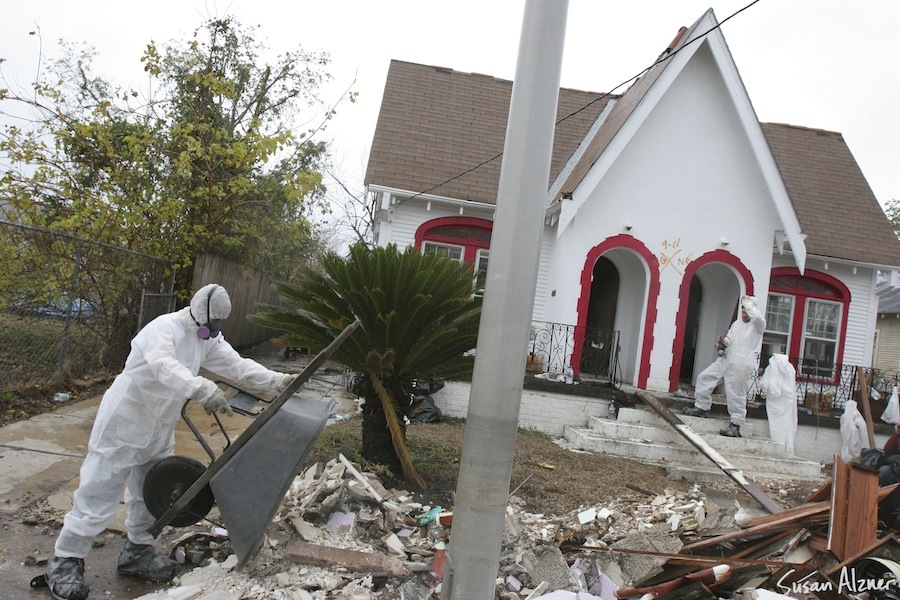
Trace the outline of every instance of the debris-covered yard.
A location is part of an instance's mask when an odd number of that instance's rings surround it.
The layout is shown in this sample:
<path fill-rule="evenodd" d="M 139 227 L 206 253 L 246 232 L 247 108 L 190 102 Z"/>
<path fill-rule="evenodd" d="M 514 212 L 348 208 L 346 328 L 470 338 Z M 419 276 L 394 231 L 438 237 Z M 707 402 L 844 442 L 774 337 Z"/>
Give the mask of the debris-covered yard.
<path fill-rule="evenodd" d="M 667 479 L 662 469 L 626 460 L 570 451 L 538 433 L 519 432 L 496 599 L 551 598 L 616 598 L 615 591 L 673 582 L 716 589 L 712 582 L 695 583 L 689 574 L 721 564 L 729 565 L 719 592 L 732 598 L 724 583 L 779 572 L 778 563 L 800 546 L 813 557 L 808 545 L 820 542 L 810 523 L 820 523 L 827 510 L 820 500 L 814 509 L 802 508 L 776 524 L 732 481 L 704 487 Z M 409 438 L 421 472 L 432 485 L 426 492 L 408 491 L 385 474 L 372 473 L 351 460 L 359 436 L 357 418 L 327 427 L 269 528 L 261 550 L 245 568 L 236 571 L 225 534 L 212 523 L 170 540 L 169 550 L 186 564 L 182 575 L 173 587 L 145 596 L 143 600 L 182 599 L 206 600 L 343 598 L 356 599 L 422 599 L 439 597 L 444 557 L 452 531 L 452 501 L 464 424 L 448 421 L 410 426 Z M 763 489 L 786 508 L 793 508 L 816 491 L 817 483 L 770 482 Z M 765 546 L 774 531 L 777 548 L 768 558 L 757 558 L 746 546 Z M 749 542 L 739 532 L 762 523 L 763 527 Z M 691 545 L 704 548 L 692 558 Z"/>

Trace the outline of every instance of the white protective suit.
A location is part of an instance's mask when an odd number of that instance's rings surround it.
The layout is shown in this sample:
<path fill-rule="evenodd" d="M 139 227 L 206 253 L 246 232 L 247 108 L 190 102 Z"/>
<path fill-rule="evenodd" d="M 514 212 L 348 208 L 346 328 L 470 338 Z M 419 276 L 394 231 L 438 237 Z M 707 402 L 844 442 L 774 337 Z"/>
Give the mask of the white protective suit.
<path fill-rule="evenodd" d="M 728 412 L 732 423 L 738 426 L 743 426 L 746 418 L 746 399 L 753 373 L 758 369 L 758 362 L 755 354 L 761 343 L 766 322 L 757 308 L 755 298 L 745 295 L 741 301 L 742 309 L 746 311 L 750 320 L 746 322 L 740 317 L 733 323 L 725 336 L 726 351 L 725 356 L 718 359 L 698 375 L 694 397 L 694 405 L 703 410 L 709 410 L 712 405 L 712 392 L 724 379 Z"/>
<path fill-rule="evenodd" d="M 124 489 L 128 539 L 135 544 L 153 544 L 154 538 L 146 531 L 155 520 L 146 507 L 142 497 L 142 485 L 147 472 L 158 461 L 172 454 L 175 440 L 174 432 L 184 402 L 189 399 L 201 404 L 213 397 L 219 388 L 211 380 L 198 376 L 200 368 L 242 383 L 246 388 L 278 394 L 294 377 L 270 370 L 251 360 L 241 357 L 222 336 L 206 339 L 198 338 L 198 329 L 212 319 L 224 319 L 230 313 L 231 305 L 226 289 L 210 283 L 195 294 L 189 307 L 158 317 L 145 326 L 131 342 L 131 350 L 123 369 L 103 396 L 90 437 L 88 454 L 81 467 L 79 489 L 75 492 L 73 508 L 66 516 L 55 547 L 56 557 L 84 558 L 90 550 L 94 536 L 100 534 L 115 515 Z"/>
<path fill-rule="evenodd" d="M 840 430 L 842 439 L 841 458 L 844 462 L 849 463 L 859 458 L 862 454 L 862 450 L 868 446 L 868 428 L 865 419 L 858 409 L 857 401 L 848 400 L 845 405 L 843 414 L 840 418 Z"/>
<path fill-rule="evenodd" d="M 797 426 L 796 371 L 785 354 L 774 354 L 770 358 L 764 373 L 759 382 L 759 386 L 766 394 L 766 407 L 770 439 L 783 444 L 788 455 L 794 455 L 794 443 Z"/>

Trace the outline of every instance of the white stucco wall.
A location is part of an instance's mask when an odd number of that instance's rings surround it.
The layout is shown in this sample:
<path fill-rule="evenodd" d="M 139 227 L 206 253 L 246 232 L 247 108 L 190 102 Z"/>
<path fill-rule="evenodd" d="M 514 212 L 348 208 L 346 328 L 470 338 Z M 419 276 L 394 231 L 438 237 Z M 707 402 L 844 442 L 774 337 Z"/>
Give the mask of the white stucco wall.
<path fill-rule="evenodd" d="M 751 272 L 758 291 L 767 289 L 774 233 L 779 226 L 775 209 L 738 115 L 708 50 L 700 50 L 677 78 L 599 181 L 597 165 L 574 193 L 589 195 L 572 222 L 561 232 L 552 254 L 548 289 L 558 291 L 555 297 L 547 298 L 546 314 L 556 321 L 575 323 L 580 288 L 579 277 L 589 251 L 608 238 L 626 233 L 645 246 L 659 261 L 660 286 L 650 365 L 647 389 L 668 389 L 679 291 L 686 266 L 706 253 L 722 249 L 736 256 Z M 628 305 L 619 304 L 628 311 L 647 298 L 631 297 Z"/>

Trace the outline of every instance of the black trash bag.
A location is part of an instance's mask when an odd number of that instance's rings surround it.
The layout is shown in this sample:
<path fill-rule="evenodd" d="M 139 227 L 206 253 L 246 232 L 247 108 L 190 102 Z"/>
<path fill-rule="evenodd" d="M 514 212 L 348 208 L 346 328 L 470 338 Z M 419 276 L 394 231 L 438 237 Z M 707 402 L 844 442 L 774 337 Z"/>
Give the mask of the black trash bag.
<path fill-rule="evenodd" d="M 436 405 L 433 399 L 429 394 L 422 396 L 413 396 L 411 404 L 410 417 L 410 422 L 426 423 L 437 422 L 441 420 L 442 416 L 442 412 Z"/>
<path fill-rule="evenodd" d="M 877 469 L 884 464 L 885 454 L 883 450 L 875 448 L 864 448 L 858 461 L 862 465 L 870 468 Z"/>

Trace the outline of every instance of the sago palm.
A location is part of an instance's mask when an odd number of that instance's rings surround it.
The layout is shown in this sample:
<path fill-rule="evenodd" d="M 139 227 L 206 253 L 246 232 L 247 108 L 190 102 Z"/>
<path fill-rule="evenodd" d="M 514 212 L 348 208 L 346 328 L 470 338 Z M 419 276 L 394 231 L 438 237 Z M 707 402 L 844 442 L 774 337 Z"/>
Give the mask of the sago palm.
<path fill-rule="evenodd" d="M 287 300 L 288 307 L 264 306 L 250 321 L 284 332 L 284 340 L 292 346 L 321 350 L 346 326 L 358 319 L 361 325 L 338 349 L 332 357 L 361 375 L 357 392 L 363 397 L 362 454 L 364 458 L 402 471 L 404 478 L 423 488 L 428 486 L 416 471 L 406 445 L 406 429 L 404 418 L 409 413 L 410 383 L 414 380 L 460 377 L 471 373 L 481 308 L 481 300 L 472 296 L 473 273 L 470 266 L 430 253 L 423 254 L 413 247 L 401 252 L 394 246 L 371 249 L 357 244 L 346 258 L 331 253 L 323 259 L 320 271 L 305 268 L 296 281 L 277 285 L 278 293 Z"/>

